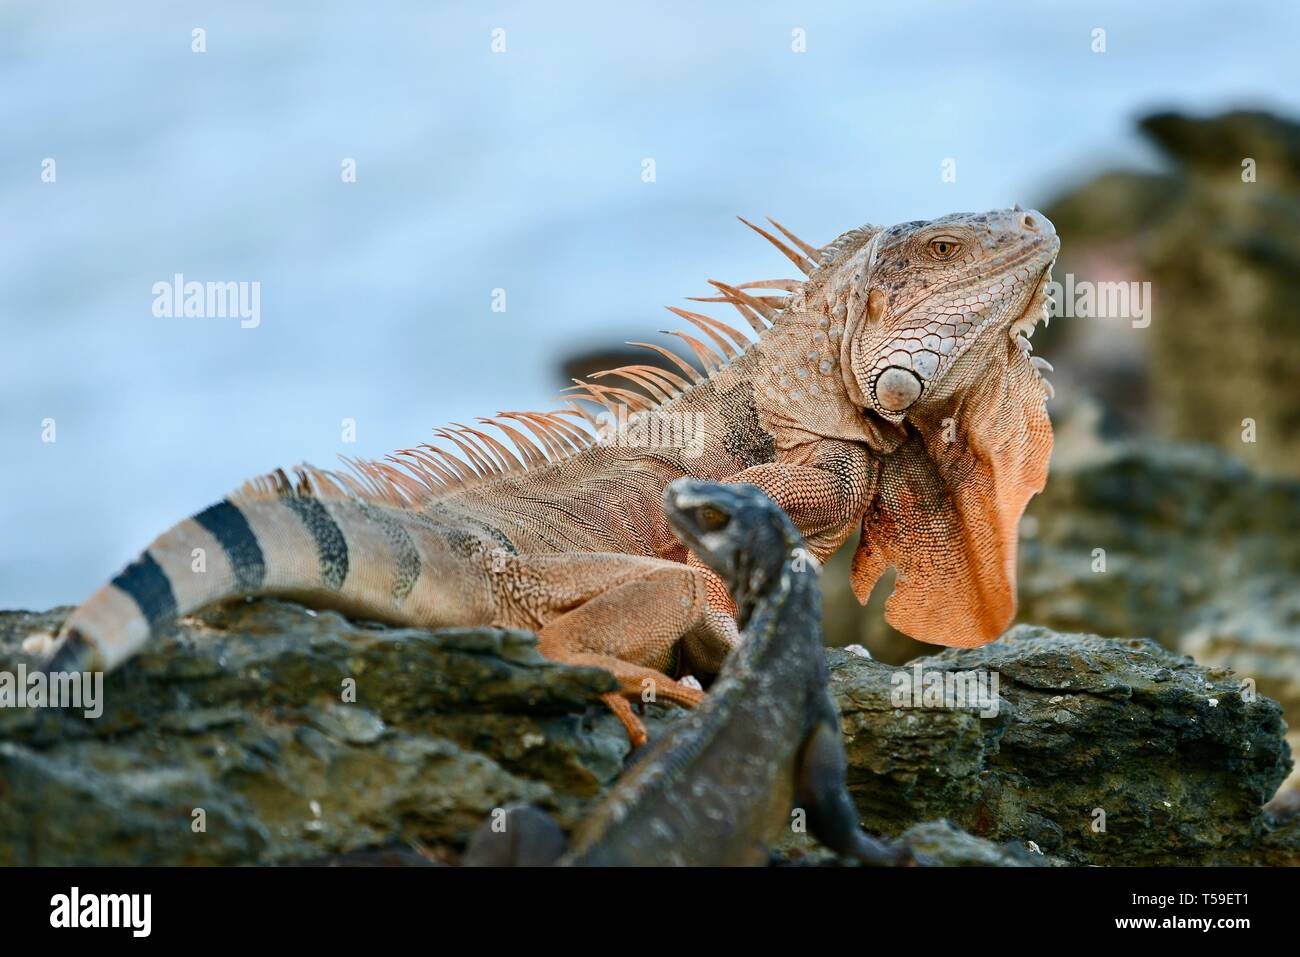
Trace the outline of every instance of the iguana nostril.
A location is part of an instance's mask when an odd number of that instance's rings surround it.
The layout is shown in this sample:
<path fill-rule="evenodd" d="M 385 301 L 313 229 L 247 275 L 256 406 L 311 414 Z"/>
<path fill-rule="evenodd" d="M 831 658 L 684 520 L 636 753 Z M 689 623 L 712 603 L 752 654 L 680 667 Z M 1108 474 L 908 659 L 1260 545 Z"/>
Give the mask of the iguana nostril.
<path fill-rule="evenodd" d="M 1037 210 L 1020 211 L 1018 222 L 1021 229 L 1027 233 L 1048 236 L 1056 235 L 1056 229 L 1049 219 Z"/>
<path fill-rule="evenodd" d="M 875 399 L 881 408 L 891 412 L 901 412 L 910 407 L 920 396 L 922 389 L 921 381 L 913 372 L 898 366 L 891 366 L 883 371 L 876 381 L 874 388 Z"/>

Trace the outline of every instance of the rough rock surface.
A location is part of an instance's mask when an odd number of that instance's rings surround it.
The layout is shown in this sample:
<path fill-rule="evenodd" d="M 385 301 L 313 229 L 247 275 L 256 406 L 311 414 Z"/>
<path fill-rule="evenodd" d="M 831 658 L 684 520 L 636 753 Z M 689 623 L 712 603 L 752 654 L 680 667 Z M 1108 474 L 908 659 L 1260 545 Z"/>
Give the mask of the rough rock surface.
<path fill-rule="evenodd" d="M 1022 867 L 1065 866 L 1069 863 L 1044 854 L 1024 842 L 1010 841 L 999 843 L 970 834 L 947 819 L 937 819 L 912 826 L 896 837 L 896 841 L 907 848 L 915 865 L 923 867 L 968 867 L 977 866 Z M 851 863 L 839 859 L 807 835 L 791 835 L 773 849 L 772 863 L 777 866 L 840 866 Z"/>
<path fill-rule="evenodd" d="M 941 819 L 915 825 L 899 836 L 899 841 L 907 847 L 918 865 L 930 867 L 1000 866 L 1016 867 L 1056 866 L 1065 863 L 1058 859 L 1049 857 L 1023 844 L 1014 843 L 996 844 L 986 839 L 976 837 L 957 827 L 948 820 Z"/>
<path fill-rule="evenodd" d="M 1205 670 L 1147 640 L 1115 640 L 1020 625 L 994 644 L 975 649 L 952 649 L 914 663 L 927 671 L 996 673 L 999 679 L 997 716 L 984 717 L 974 708 L 897 708 L 891 694 L 896 675 L 912 673 L 840 650 L 829 651 L 833 689 L 843 714 L 850 787 L 868 829 L 893 834 L 931 818 L 946 817 L 974 835 L 998 842 L 1015 841 L 1031 850 L 1077 864 L 1300 864 L 1300 819 L 1282 823 L 1259 811 L 1292 767 L 1279 706 L 1268 698 L 1243 694 L 1240 678 L 1228 672 Z"/>
<path fill-rule="evenodd" d="M 1032 506 L 1022 531 L 1021 618 L 1061 629 L 1092 631 L 1111 636 L 1145 635 L 1208 666 L 1231 669 L 1254 682 L 1258 691 L 1279 701 L 1291 726 L 1293 747 L 1300 745 L 1300 479 L 1259 475 L 1232 457 L 1202 445 L 1113 444 L 1077 463 L 1063 462 Z M 1299 774 L 1286 787 L 1300 787 Z"/>
<path fill-rule="evenodd" d="M 270 863 L 453 860 L 467 833 L 497 807 L 514 800 L 532 800 L 570 825 L 620 770 L 628 748 L 620 727 L 597 700 L 613 683 L 605 673 L 546 663 L 527 634 L 491 629 L 426 631 L 365 626 L 286 602 L 238 603 L 185 622 L 178 635 L 106 679 L 104 715 L 90 722 L 76 712 L 0 709 L 0 864 Z M 1300 861 L 1300 820 L 1284 827 L 1258 811 L 1290 766 L 1277 705 L 1266 699 L 1242 702 L 1234 676 L 1206 672 L 1154 645 L 1022 629 L 983 650 L 946 652 L 926 662 L 930 668 L 995 668 L 1001 677 L 999 714 L 986 720 L 966 710 L 894 708 L 889 698 L 895 669 L 844 651 L 830 651 L 835 692 L 843 709 L 853 788 L 867 828 L 894 834 L 913 828 L 906 839 L 923 863 L 1159 863 Z M 43 614 L 0 613 L 0 672 L 34 663 L 18 649 L 26 634 L 56 626 L 66 609 Z M 675 713 L 651 707 L 652 735 Z M 1108 813 L 1105 834 L 1090 830 L 1096 806 Z M 972 834 L 935 821 L 945 817 Z"/>
<path fill-rule="evenodd" d="M 229 606 L 188 622 L 177 636 L 105 680 L 105 713 L 92 721 L 73 711 L 0 710 L 0 864 L 119 863 L 179 864 L 301 861 L 385 844 L 413 842 L 439 857 L 494 809 L 514 799 L 536 802 L 570 824 L 588 799 L 619 773 L 627 746 L 619 723 L 591 704 L 614 685 L 611 676 L 597 670 L 556 667 L 540 657 L 529 634 L 491 629 L 425 631 L 365 627 L 328 612 L 315 613 L 290 603 L 260 602 Z M 65 609 L 44 615 L 0 614 L 0 671 L 33 661 L 15 651 L 25 634 L 61 621 Z M 355 703 L 343 701 L 348 681 L 355 681 Z M 207 830 L 195 831 L 197 809 Z"/>

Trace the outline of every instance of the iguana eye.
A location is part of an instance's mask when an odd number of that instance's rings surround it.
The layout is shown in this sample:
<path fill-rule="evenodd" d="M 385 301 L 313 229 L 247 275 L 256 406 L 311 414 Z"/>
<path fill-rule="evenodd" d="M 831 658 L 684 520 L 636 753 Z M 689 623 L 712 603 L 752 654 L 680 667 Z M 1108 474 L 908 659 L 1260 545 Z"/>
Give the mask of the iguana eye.
<path fill-rule="evenodd" d="M 960 244 L 955 239 L 944 237 L 932 240 L 929 244 L 929 248 L 933 256 L 938 259 L 943 260 L 951 259 L 957 253 L 960 248 Z"/>
<path fill-rule="evenodd" d="M 715 531 L 724 528 L 728 523 L 730 517 L 722 511 L 712 506 L 703 506 L 697 510 L 697 520 L 701 528 L 707 531 Z"/>

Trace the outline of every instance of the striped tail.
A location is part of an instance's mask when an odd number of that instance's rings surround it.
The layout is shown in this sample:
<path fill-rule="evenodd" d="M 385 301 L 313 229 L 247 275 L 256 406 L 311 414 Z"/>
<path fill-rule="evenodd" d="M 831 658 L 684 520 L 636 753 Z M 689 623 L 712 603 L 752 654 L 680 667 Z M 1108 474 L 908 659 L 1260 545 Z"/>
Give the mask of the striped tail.
<path fill-rule="evenodd" d="M 223 599 L 249 595 L 272 595 L 296 598 L 318 607 L 337 608 L 359 616 L 406 625 L 485 624 L 492 618 L 488 597 L 461 545 L 459 556 L 451 553 L 449 530 L 407 509 L 352 497 L 323 497 L 283 488 L 278 494 L 237 494 L 183 521 L 156 539 L 142 555 L 74 612 L 64 625 L 48 671 L 112 670 L 172 625 L 176 618 Z"/>

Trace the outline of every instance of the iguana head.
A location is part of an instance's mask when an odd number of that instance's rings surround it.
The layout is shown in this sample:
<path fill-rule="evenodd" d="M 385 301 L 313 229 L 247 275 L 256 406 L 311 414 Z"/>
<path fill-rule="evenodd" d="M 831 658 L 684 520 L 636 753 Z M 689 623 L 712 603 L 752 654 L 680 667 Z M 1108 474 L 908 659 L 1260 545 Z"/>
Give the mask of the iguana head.
<path fill-rule="evenodd" d="M 678 537 L 706 564 L 723 578 L 737 604 L 742 621 L 753 603 L 779 576 L 794 549 L 802 545 L 802 540 L 788 517 L 769 497 L 754 485 L 741 483 L 727 484 L 682 478 L 668 485 L 664 493 L 664 512 Z"/>
<path fill-rule="evenodd" d="M 863 603 L 887 566 L 897 567 L 898 581 L 886 608 L 886 619 L 913 638 L 948 645 L 976 645 L 997 637 L 1014 617 L 1017 531 L 1024 506 L 1045 482 L 1052 440 L 1045 404 L 1051 388 L 1040 372 L 1051 367 L 1030 355 L 1030 338 L 1038 321 L 1046 318 L 1048 301 L 1044 290 L 1060 244 L 1053 225 L 1040 212 L 1016 208 L 854 231 L 825 249 L 815 281 L 832 323 L 842 322 L 839 368 L 849 399 L 862 410 L 865 434 L 881 463 L 878 492 L 865 518 L 853 569 L 854 591 Z"/>

